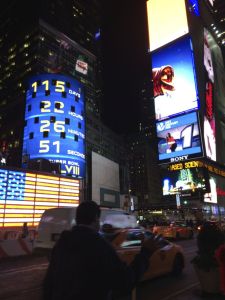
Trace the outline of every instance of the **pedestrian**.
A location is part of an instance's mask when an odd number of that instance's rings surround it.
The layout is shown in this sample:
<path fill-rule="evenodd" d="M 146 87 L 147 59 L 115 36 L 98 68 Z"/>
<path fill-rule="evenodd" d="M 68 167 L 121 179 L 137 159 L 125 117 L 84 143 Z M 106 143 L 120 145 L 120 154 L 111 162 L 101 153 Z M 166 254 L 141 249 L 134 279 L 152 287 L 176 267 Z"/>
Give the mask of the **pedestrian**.
<path fill-rule="evenodd" d="M 76 211 L 76 225 L 69 231 L 64 231 L 55 245 L 53 249 L 50 261 L 44 281 L 43 286 L 43 300 L 88 300 L 92 299 L 101 300 L 111 299 L 112 295 L 112 291 L 120 292 L 125 295 L 130 293 L 142 276 L 148 267 L 149 258 L 159 247 L 159 241 L 160 237 L 150 238 L 144 241 L 140 251 L 135 257 L 132 263 L 128 265 L 120 259 L 115 250 L 99 233 L 100 225 L 99 221 L 101 212 L 100 207 L 93 201 L 85 201 L 80 204 Z"/>
<path fill-rule="evenodd" d="M 29 230 L 27 224 L 27 222 L 24 222 L 23 224 L 22 233 L 21 237 L 24 238 L 26 238 L 29 234 Z"/>

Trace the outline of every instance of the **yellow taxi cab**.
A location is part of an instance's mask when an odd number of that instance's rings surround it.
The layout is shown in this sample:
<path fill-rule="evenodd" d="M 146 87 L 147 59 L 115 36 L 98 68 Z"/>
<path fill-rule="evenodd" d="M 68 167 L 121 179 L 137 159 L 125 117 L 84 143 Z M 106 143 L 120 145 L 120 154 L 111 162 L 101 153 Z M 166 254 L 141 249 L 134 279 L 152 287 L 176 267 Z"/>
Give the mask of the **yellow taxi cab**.
<path fill-rule="evenodd" d="M 169 224 L 156 225 L 154 226 L 152 231 L 156 234 L 160 234 L 164 237 L 166 238 L 179 239 L 185 238 L 186 239 L 192 239 L 194 235 L 194 231 L 192 227 L 186 225 L 184 222 L 176 221 L 177 222 L 172 222 Z"/>
<path fill-rule="evenodd" d="M 150 258 L 150 262 L 148 270 L 145 273 L 142 280 L 146 280 L 150 279 L 169 273 L 171 273 L 177 276 L 181 274 L 183 270 L 185 264 L 184 255 L 182 247 L 171 242 L 166 240 L 162 237 L 160 241 L 160 247 Z M 113 246 L 122 260 L 129 264 L 131 263 L 134 257 L 140 250 L 141 244 L 144 238 L 149 235 L 153 235 L 153 233 L 149 231 L 142 229 L 137 228 L 133 229 L 122 229 L 110 234 L 106 233 L 103 233 L 103 236 L 112 243 Z"/>

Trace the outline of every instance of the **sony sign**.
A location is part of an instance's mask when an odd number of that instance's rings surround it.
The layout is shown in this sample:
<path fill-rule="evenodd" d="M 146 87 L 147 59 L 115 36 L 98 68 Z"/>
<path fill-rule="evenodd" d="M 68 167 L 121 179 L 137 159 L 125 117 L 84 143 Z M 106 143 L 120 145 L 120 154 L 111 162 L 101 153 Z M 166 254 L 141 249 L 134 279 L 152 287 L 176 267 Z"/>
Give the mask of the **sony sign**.
<path fill-rule="evenodd" d="M 171 162 L 183 161 L 188 159 L 188 155 L 183 155 L 185 156 L 181 156 L 175 157 L 170 159 Z"/>

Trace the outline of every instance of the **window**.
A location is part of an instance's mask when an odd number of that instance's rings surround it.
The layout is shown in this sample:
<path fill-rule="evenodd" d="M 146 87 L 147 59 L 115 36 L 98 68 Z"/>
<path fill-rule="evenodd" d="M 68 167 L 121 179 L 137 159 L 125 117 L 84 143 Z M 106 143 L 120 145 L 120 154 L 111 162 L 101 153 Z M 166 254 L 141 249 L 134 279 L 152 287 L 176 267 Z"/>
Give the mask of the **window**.
<path fill-rule="evenodd" d="M 126 239 L 121 245 L 122 248 L 132 247 L 137 246 L 141 246 L 142 240 L 144 240 L 144 233 L 141 231 L 129 231 L 127 235 Z"/>

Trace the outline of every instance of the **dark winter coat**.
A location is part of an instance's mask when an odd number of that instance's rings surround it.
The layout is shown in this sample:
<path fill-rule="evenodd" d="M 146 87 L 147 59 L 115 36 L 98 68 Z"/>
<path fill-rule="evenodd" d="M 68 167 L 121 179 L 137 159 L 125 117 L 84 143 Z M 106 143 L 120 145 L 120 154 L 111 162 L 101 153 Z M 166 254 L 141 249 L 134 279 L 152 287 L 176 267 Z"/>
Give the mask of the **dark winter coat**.
<path fill-rule="evenodd" d="M 137 254 L 132 264 L 129 267 L 126 263 L 122 262 L 114 249 L 105 239 L 88 227 L 82 226 L 76 226 L 70 231 L 64 231 L 53 250 L 50 263 L 45 277 L 43 291 L 44 300 L 103 300 L 110 299 L 111 291 L 116 290 L 125 293 L 129 293 L 134 287 L 141 277 L 148 266 L 150 253 L 146 249 L 142 248 L 139 254 Z"/>

